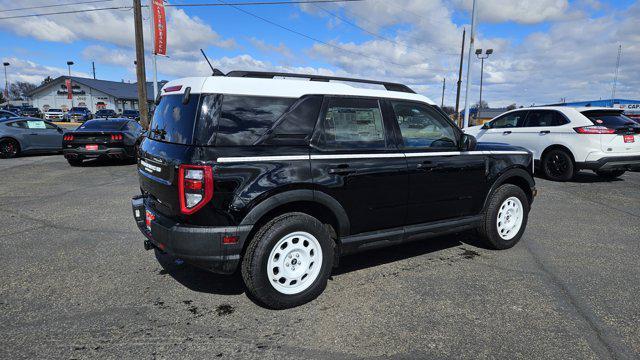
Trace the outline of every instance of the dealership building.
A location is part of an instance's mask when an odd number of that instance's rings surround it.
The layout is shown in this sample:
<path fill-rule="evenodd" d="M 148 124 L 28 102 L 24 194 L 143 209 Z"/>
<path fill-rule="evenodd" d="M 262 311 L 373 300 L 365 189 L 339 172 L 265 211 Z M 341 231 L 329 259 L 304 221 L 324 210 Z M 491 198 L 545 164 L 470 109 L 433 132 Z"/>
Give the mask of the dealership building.
<path fill-rule="evenodd" d="M 130 83 L 69 76 L 61 76 L 40 86 L 29 92 L 31 105 L 45 111 L 51 108 L 59 108 L 65 111 L 73 107 L 87 107 L 90 111 L 94 112 L 100 109 L 112 109 L 118 112 L 131 109 L 138 109 L 138 98 L 137 83 Z M 147 100 L 150 106 L 153 102 L 153 83 L 147 82 Z M 166 82 L 162 82 L 157 85 L 160 87 Z M 71 84 L 66 84 L 68 79 Z"/>

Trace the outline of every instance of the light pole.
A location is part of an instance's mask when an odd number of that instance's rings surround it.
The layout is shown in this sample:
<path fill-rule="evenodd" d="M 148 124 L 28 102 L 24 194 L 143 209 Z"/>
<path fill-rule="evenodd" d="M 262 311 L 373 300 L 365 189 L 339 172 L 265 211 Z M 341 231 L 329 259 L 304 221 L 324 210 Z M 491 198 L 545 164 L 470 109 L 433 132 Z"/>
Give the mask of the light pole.
<path fill-rule="evenodd" d="M 479 111 L 482 104 L 482 98 L 483 80 L 483 76 L 484 60 L 488 58 L 493 52 L 493 49 L 487 49 L 483 55 L 482 53 L 482 49 L 480 48 L 475 51 L 476 56 L 480 59 L 481 59 L 481 71 L 480 92 L 480 97 L 478 109 Z"/>
<path fill-rule="evenodd" d="M 74 66 L 74 62 L 72 61 L 67 61 L 68 69 L 68 73 L 69 77 L 71 77 L 71 73 L 70 69 L 73 64 Z M 71 87 L 71 106 L 73 109 L 74 105 L 73 94 L 73 90 Z M 70 82 L 71 80 L 72 79 L 67 80 Z M 70 85 L 71 86 L 72 86 L 71 82 Z"/>
<path fill-rule="evenodd" d="M 5 79 L 5 89 L 4 91 L 7 102 L 8 100 L 8 90 L 9 92 L 8 86 L 7 67 L 11 64 L 8 62 L 3 62 L 4 71 Z"/>
<path fill-rule="evenodd" d="M 71 72 L 70 71 L 71 65 L 74 65 L 74 62 L 72 61 L 67 61 L 68 69 L 68 73 L 69 77 L 71 76 Z"/>
<path fill-rule="evenodd" d="M 469 126 L 469 103 L 468 98 L 471 82 L 471 60 L 472 52 L 474 49 L 475 36 L 476 18 L 477 0 L 473 0 L 472 6 L 471 21 L 471 27 L 469 49 L 467 61 L 466 83 L 465 94 L 464 106 L 465 110 L 463 123 L 462 127 L 464 128 Z"/>

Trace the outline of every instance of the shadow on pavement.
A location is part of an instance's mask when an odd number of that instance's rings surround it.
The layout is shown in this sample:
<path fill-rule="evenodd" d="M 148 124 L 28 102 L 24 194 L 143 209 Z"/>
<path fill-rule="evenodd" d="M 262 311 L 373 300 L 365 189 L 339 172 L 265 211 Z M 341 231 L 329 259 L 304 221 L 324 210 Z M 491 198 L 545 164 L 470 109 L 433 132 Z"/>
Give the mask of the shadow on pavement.
<path fill-rule="evenodd" d="M 485 248 L 482 242 L 470 232 L 460 233 L 416 241 L 345 256 L 339 260 L 339 267 L 333 270 L 332 276 L 339 275 L 414 257 L 420 256 L 463 245 Z M 245 292 L 244 284 L 239 270 L 232 275 L 223 275 L 212 273 L 189 264 L 183 263 L 170 255 L 156 251 L 156 257 L 162 268 L 160 275 L 168 275 L 190 290 L 207 293 L 223 295 L 237 295 Z"/>
<path fill-rule="evenodd" d="M 574 176 L 575 177 L 566 183 L 605 183 L 612 182 L 625 181 L 623 179 L 617 178 L 610 179 L 601 177 L 594 173 L 585 171 L 580 171 Z M 536 179 L 541 179 L 551 181 L 547 179 L 539 172 L 535 174 Z"/>

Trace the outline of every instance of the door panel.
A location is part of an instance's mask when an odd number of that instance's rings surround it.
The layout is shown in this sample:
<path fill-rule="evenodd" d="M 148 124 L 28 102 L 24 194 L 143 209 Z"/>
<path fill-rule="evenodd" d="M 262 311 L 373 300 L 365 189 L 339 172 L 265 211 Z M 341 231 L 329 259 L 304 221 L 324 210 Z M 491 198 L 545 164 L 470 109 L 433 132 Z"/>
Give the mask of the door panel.
<path fill-rule="evenodd" d="M 512 130 L 511 138 L 512 140 L 511 144 L 521 146 L 531 151 L 535 159 L 539 160 L 542 152 L 548 147 L 556 143 L 556 139 L 563 129 L 561 126 L 565 121 L 564 117 L 557 111 L 547 110 L 530 110 L 522 126 Z"/>
<path fill-rule="evenodd" d="M 400 101 L 391 101 L 396 120 L 397 132 L 400 136 L 401 147 L 407 159 L 409 189 L 406 224 L 411 225 L 476 214 L 479 210 L 479 204 L 483 201 L 486 187 L 486 174 L 485 155 L 479 154 L 470 155 L 459 151 L 459 133 L 451 123 L 435 109 L 425 104 Z"/>
<path fill-rule="evenodd" d="M 326 98 L 321 112 L 320 121 L 312 140 L 311 161 L 312 173 L 316 190 L 326 193 L 338 200 L 345 209 L 350 220 L 352 234 L 397 227 L 404 225 L 407 196 L 407 171 L 405 156 L 393 145 L 388 124 L 383 121 L 380 105 L 377 99 L 349 98 Z"/>

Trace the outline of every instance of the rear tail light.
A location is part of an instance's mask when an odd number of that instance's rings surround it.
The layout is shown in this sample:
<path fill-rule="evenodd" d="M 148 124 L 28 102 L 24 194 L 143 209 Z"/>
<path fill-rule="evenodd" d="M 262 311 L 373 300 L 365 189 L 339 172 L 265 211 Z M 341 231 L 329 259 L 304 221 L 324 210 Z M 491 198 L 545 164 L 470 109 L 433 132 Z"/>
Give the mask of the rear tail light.
<path fill-rule="evenodd" d="M 64 135 L 63 138 L 64 141 L 72 141 L 74 138 L 74 136 L 72 135 Z"/>
<path fill-rule="evenodd" d="M 111 140 L 114 141 L 119 141 L 123 140 L 123 135 L 121 134 L 112 134 L 111 136 Z"/>
<path fill-rule="evenodd" d="M 199 210 L 208 202 L 213 198 L 213 172 L 211 166 L 197 165 L 180 165 L 179 170 L 178 182 L 180 206 L 182 214 L 191 214 Z"/>
<path fill-rule="evenodd" d="M 172 86 L 164 88 L 164 92 L 173 92 L 180 91 L 182 89 L 182 85 L 175 85 L 177 86 Z"/>
<path fill-rule="evenodd" d="M 604 126 L 586 126 L 582 127 L 578 127 L 574 128 L 575 131 L 582 134 L 613 134 L 615 133 L 615 129 L 611 129 Z"/>

